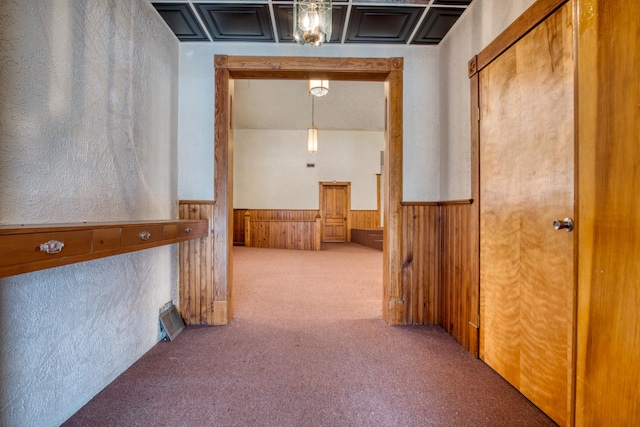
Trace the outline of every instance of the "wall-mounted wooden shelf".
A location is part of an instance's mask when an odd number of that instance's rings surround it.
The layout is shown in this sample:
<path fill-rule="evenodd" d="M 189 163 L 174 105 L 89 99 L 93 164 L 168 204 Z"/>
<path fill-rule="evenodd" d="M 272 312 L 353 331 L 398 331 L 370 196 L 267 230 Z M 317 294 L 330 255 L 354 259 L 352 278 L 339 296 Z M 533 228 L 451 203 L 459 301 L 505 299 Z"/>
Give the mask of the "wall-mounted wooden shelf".
<path fill-rule="evenodd" d="M 31 225 L 0 225 L 0 277 L 4 277 L 115 255 L 171 244 L 207 236 L 209 232 L 207 220 L 162 220 L 158 221 L 142 221 L 120 222 L 55 224 Z"/>

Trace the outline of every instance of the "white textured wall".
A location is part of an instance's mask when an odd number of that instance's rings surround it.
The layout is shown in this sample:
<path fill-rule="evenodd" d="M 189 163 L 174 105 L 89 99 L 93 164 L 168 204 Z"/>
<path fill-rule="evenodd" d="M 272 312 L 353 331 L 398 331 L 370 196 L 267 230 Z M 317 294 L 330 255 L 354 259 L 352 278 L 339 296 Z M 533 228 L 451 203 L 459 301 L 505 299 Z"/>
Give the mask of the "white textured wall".
<path fill-rule="evenodd" d="M 462 199 L 471 197 L 470 177 L 470 88 L 467 67 L 468 61 L 485 47 L 536 0 L 474 0 L 439 46 L 440 88 L 440 136 L 441 140 L 440 155 L 440 200 Z"/>
<path fill-rule="evenodd" d="M 384 149 L 384 132 L 344 131 L 325 131 L 320 129 L 318 154 L 312 155 L 307 152 L 306 141 L 306 130 L 235 130 L 234 135 L 234 207 L 254 209 L 319 209 L 319 181 L 340 181 L 351 182 L 351 208 L 355 210 L 375 210 L 377 206 L 377 191 L 376 174 L 380 172 L 380 151 Z M 315 163 L 315 168 L 307 168 L 306 163 Z"/>
<path fill-rule="evenodd" d="M 437 106 L 439 97 L 438 78 L 438 48 L 433 46 L 418 46 L 394 45 L 382 46 L 326 44 L 319 48 L 298 45 L 294 43 L 278 44 L 262 44 L 228 43 L 206 44 L 192 42 L 180 44 L 179 168 L 178 193 L 181 199 L 213 199 L 214 81 L 214 69 L 213 58 L 215 54 L 264 56 L 376 57 L 384 58 L 395 57 L 404 57 L 403 104 L 404 121 L 403 130 L 404 145 L 403 200 L 437 200 L 439 195 L 440 126 Z"/>
<path fill-rule="evenodd" d="M 2 224 L 175 218 L 177 193 L 177 160 L 178 43 L 148 1 L 3 0 L 0 6 L 0 218 Z M 176 273 L 176 248 L 171 246 L 0 279 L 0 426 L 58 426 L 158 341 L 158 309 L 175 295 Z"/>

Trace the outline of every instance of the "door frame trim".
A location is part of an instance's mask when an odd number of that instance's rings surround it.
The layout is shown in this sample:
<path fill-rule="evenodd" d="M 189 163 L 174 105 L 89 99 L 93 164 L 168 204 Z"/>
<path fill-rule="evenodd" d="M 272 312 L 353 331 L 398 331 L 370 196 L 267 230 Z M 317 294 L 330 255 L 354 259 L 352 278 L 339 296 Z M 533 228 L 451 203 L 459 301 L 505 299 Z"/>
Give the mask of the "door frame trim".
<path fill-rule="evenodd" d="M 213 229 L 214 239 L 213 275 L 214 287 L 212 306 L 217 324 L 226 324 L 233 316 L 233 277 L 232 256 L 233 234 L 233 139 L 231 110 L 234 79 L 302 79 L 321 78 L 348 81 L 375 81 L 385 83 L 385 101 L 384 206 L 383 286 L 382 315 L 387 323 L 395 325 L 403 324 L 405 307 L 403 295 L 402 272 L 402 202 L 403 98 L 403 58 L 344 58 L 239 56 L 214 55 L 215 91 L 214 136 L 214 208 Z"/>

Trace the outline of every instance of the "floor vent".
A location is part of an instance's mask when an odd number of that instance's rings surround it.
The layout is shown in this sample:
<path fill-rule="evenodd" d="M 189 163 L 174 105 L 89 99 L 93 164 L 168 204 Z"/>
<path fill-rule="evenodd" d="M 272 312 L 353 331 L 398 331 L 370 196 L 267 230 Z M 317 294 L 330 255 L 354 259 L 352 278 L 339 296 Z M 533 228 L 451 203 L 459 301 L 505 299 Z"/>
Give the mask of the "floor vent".
<path fill-rule="evenodd" d="M 181 317 L 173 303 L 167 303 L 160 311 L 160 315 L 161 339 L 166 340 L 173 341 L 178 334 L 186 327 Z"/>

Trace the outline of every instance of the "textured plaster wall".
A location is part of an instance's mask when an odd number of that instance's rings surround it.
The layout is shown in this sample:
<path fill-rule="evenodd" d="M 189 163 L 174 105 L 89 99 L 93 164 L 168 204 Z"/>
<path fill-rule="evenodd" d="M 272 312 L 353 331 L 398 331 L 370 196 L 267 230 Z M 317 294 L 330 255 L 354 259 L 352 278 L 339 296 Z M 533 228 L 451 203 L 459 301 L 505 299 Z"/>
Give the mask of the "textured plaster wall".
<path fill-rule="evenodd" d="M 403 128 L 403 196 L 404 200 L 437 200 L 439 195 L 440 127 L 438 105 L 439 94 L 438 65 L 438 48 L 430 46 L 375 46 L 326 44 L 319 48 L 298 45 L 294 43 L 272 44 L 254 44 L 234 43 L 202 44 L 192 43 L 180 43 L 180 70 L 179 145 L 178 155 L 179 163 L 178 194 L 181 199 L 213 199 L 214 88 L 214 69 L 213 58 L 215 54 L 264 56 L 374 57 L 404 57 L 403 104 L 404 123 Z"/>
<path fill-rule="evenodd" d="M 107 1 L 80 1 L 2 0 L 0 8 L 0 223 L 7 224 L 175 218 L 176 213 L 177 183 L 178 42 L 147 0 Z M 170 246 L 0 279 L 0 426 L 58 426 L 158 341 L 158 309 L 176 294 L 176 247 Z"/>
<path fill-rule="evenodd" d="M 468 61 L 485 47 L 536 0 L 475 0 L 439 45 L 440 89 L 440 138 L 441 142 L 440 153 L 440 200 L 462 199 L 471 197 L 470 178 L 470 88 L 467 67 Z"/>
<path fill-rule="evenodd" d="M 235 130 L 234 138 L 234 207 L 256 209 L 319 209 L 319 181 L 340 181 L 351 182 L 351 208 L 355 210 L 375 210 L 377 206 L 377 193 L 376 174 L 380 172 L 380 153 L 384 148 L 384 132 L 328 131 L 319 130 L 319 151 L 313 156 L 306 151 L 306 130 Z M 315 168 L 308 168 L 307 163 L 315 163 Z"/>

